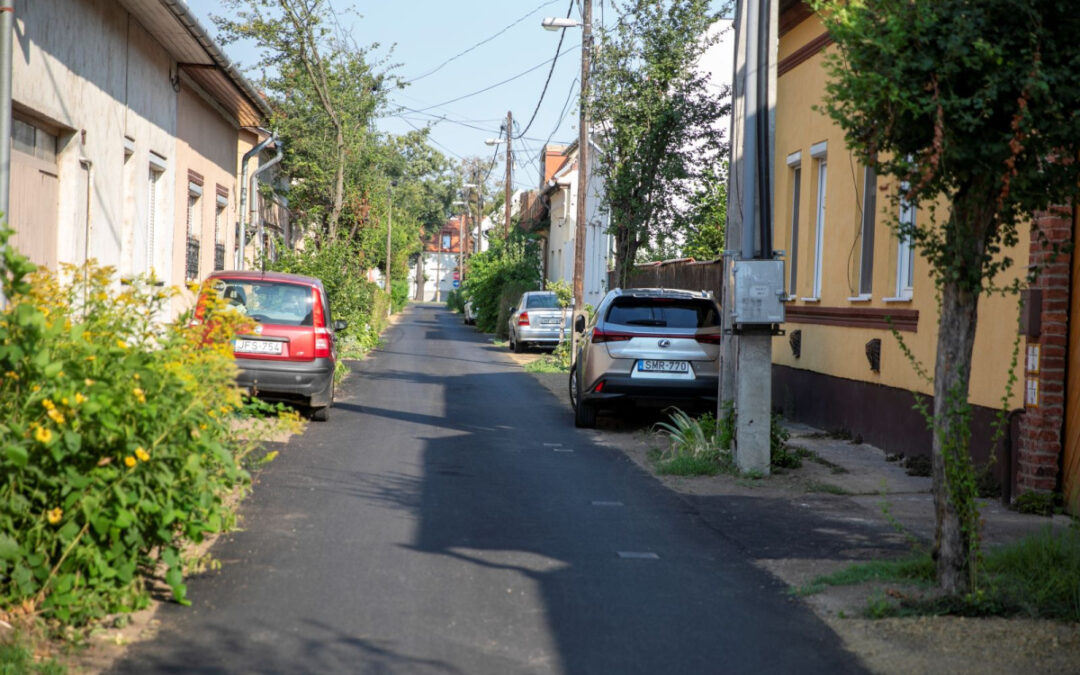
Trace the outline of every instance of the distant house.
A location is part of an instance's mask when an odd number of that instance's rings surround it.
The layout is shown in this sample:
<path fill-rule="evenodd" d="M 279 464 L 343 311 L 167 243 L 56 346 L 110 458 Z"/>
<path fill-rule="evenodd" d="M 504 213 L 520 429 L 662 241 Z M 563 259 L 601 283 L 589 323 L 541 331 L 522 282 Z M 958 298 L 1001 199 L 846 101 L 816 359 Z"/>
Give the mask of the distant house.
<path fill-rule="evenodd" d="M 919 377 L 890 331 L 897 329 L 914 356 L 933 372 L 938 326 L 938 305 L 928 263 L 888 226 L 893 217 L 923 222 L 927 209 L 916 204 L 890 204 L 898 188 L 859 163 L 845 145 L 843 132 L 817 109 L 827 82 L 822 59 L 835 46 L 818 17 L 800 0 L 780 2 L 775 167 L 775 248 L 787 251 L 787 336 L 773 341 L 773 402 L 788 417 L 828 429 L 845 429 L 893 453 L 916 455 L 929 453 L 931 438 L 923 418 L 913 408 L 913 392 L 929 399 L 934 387 Z M 1049 263 L 1027 293 L 1017 385 L 1006 402 L 1013 425 L 1003 444 L 991 450 L 992 423 L 1005 393 L 1020 307 L 1016 296 L 989 295 L 981 298 L 969 397 L 973 422 L 972 456 L 1020 491 L 1064 489 L 1073 513 L 1080 512 L 1080 322 L 1069 322 L 1070 309 L 1080 313 L 1080 255 L 1063 255 L 1053 262 L 1044 243 L 1022 230 L 1021 241 L 1007 252 L 1017 263 L 997 285 L 1002 287 L 1025 274 L 1027 263 Z M 1032 224 L 1052 242 L 1064 243 L 1080 235 L 1073 207 L 1033 215 Z"/>
<path fill-rule="evenodd" d="M 574 142 L 568 146 L 549 145 L 540 153 L 544 179 L 536 199 L 526 212 L 532 217 L 522 219 L 522 227 L 543 237 L 543 271 L 545 282 L 563 281 L 573 284 L 577 229 L 578 169 L 578 143 Z M 596 169 L 602 158 L 602 151 L 595 144 L 590 148 L 586 195 L 586 230 L 584 280 L 584 303 L 596 306 L 608 290 L 608 269 L 611 247 L 611 235 L 607 233 L 608 225 L 607 211 L 603 209 L 603 181 Z"/>
<path fill-rule="evenodd" d="M 182 3 L 160 0 L 73 0 L 69 2 L 16 2 L 13 77 L 14 116 L 10 221 L 16 231 L 14 244 L 36 263 L 54 269 L 61 263 L 80 264 L 89 258 L 114 267 L 123 277 L 153 273 L 170 285 L 199 280 L 215 269 L 235 267 L 236 227 L 239 217 L 239 156 L 251 145 L 271 112 L 265 102 L 204 31 Z"/>
<path fill-rule="evenodd" d="M 410 296 L 421 302 L 444 302 L 451 291 L 460 286 L 461 277 L 459 263 L 462 257 L 462 235 L 464 235 L 464 253 L 466 257 L 473 248 L 473 237 L 465 225 L 461 216 L 454 216 L 425 242 L 423 252 L 419 258 L 411 283 Z"/>

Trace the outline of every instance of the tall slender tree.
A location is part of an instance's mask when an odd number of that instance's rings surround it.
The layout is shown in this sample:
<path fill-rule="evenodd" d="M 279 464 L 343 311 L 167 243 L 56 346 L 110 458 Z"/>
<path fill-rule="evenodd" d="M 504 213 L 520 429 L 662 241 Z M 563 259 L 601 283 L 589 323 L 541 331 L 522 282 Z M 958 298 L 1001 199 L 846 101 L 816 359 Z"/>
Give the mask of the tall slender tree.
<path fill-rule="evenodd" d="M 688 220 L 694 198 L 710 171 L 717 174 L 727 153 L 720 121 L 729 113 L 727 90 L 711 89 L 707 74 L 699 66 L 702 55 L 718 38 L 710 29 L 718 19 L 706 0 L 628 0 L 615 6 L 618 17 L 614 25 L 598 31 L 593 80 L 593 117 L 602 152 L 596 171 L 603 177 L 616 251 L 616 272 L 619 284 L 625 284 L 639 250 L 665 238 Z"/>

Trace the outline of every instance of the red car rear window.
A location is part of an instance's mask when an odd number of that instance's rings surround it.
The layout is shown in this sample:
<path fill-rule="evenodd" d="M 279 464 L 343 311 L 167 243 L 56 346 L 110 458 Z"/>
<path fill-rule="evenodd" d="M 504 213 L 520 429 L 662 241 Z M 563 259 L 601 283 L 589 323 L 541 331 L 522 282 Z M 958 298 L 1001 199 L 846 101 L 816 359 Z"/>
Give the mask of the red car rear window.
<path fill-rule="evenodd" d="M 261 323 L 294 326 L 313 326 L 313 293 L 310 287 L 296 284 L 268 281 L 258 281 L 242 279 L 217 279 L 214 286 L 225 301 L 227 307 L 240 312 Z"/>

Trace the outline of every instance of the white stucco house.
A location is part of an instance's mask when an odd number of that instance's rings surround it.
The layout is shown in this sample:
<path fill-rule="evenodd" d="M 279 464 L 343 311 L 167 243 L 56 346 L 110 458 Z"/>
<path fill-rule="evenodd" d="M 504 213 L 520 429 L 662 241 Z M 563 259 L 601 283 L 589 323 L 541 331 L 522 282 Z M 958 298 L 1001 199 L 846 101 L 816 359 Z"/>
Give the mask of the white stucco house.
<path fill-rule="evenodd" d="M 8 219 L 16 232 L 13 244 L 36 263 L 55 270 L 63 263 L 81 264 L 89 258 L 114 267 L 121 277 L 152 273 L 170 285 L 198 280 L 216 268 L 233 267 L 240 192 L 239 157 L 259 139 L 257 130 L 271 114 L 268 105 L 236 69 L 180 1 L 171 0 L 70 0 L 63 2 L 15 2 L 11 195 Z"/>

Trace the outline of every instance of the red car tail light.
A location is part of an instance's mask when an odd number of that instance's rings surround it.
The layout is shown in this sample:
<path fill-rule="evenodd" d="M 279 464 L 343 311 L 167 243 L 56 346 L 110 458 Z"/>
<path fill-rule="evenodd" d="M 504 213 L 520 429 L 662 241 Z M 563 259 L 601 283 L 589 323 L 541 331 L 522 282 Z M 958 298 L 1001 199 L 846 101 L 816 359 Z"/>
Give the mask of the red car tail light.
<path fill-rule="evenodd" d="M 312 319 L 315 333 L 314 358 L 328 358 L 332 357 L 332 337 L 326 327 L 326 312 L 323 306 L 321 294 L 317 288 L 312 288 Z"/>
<path fill-rule="evenodd" d="M 635 337 L 634 334 L 605 331 L 599 328 L 594 328 L 592 335 L 591 342 L 595 344 L 598 343 L 612 342 L 627 341 Z"/>
<path fill-rule="evenodd" d="M 529 317 L 527 312 L 523 312 L 519 315 L 518 322 L 518 326 L 528 326 L 530 322 Z"/>
<path fill-rule="evenodd" d="M 695 337 L 696 341 L 700 343 L 709 344 L 720 344 L 722 339 L 722 334 L 707 334 L 705 335 L 699 335 Z"/>
<path fill-rule="evenodd" d="M 606 383 L 602 380 L 596 384 L 593 390 L 594 393 L 600 393 L 603 391 L 605 384 Z"/>

